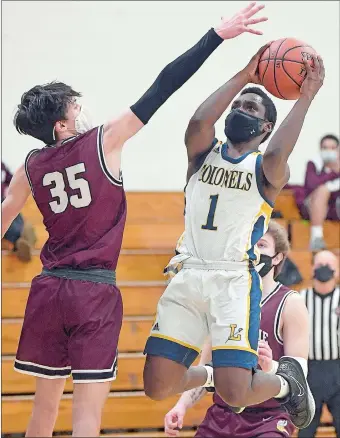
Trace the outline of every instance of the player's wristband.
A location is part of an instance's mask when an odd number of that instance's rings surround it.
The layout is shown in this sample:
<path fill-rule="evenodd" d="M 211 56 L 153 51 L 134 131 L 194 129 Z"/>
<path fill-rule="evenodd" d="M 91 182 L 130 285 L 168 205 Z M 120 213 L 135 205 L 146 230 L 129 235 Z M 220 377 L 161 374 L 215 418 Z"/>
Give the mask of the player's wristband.
<path fill-rule="evenodd" d="M 272 361 L 272 366 L 271 370 L 267 372 L 267 374 L 271 374 L 272 375 L 276 374 L 276 373 L 278 369 L 278 365 L 279 365 L 277 361 L 273 360 Z"/>
<path fill-rule="evenodd" d="M 205 61 L 224 40 L 212 28 L 202 37 L 198 43 L 186 52 L 165 67 L 159 75 L 154 83 L 146 92 L 131 108 L 132 112 L 141 120 L 143 124 L 147 124 L 153 115 L 170 96 L 174 93 L 202 66 Z"/>
<path fill-rule="evenodd" d="M 206 369 L 207 373 L 207 378 L 205 384 L 201 386 L 203 387 L 206 388 L 213 388 L 214 386 L 214 380 L 213 371 L 213 367 L 209 365 L 204 365 L 206 366 L 202 366 Z"/>

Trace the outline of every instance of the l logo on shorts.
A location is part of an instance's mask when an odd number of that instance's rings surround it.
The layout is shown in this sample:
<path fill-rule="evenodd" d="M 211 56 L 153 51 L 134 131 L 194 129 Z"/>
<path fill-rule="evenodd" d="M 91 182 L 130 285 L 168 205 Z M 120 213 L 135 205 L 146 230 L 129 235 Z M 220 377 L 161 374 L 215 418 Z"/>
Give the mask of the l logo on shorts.
<path fill-rule="evenodd" d="M 243 328 L 242 328 L 237 329 L 237 328 L 237 324 L 231 324 L 230 327 L 230 334 L 226 342 L 230 341 L 228 340 L 235 341 L 241 341 L 241 334 L 240 334 L 243 330 Z M 236 328 L 237 330 L 236 332 Z"/>

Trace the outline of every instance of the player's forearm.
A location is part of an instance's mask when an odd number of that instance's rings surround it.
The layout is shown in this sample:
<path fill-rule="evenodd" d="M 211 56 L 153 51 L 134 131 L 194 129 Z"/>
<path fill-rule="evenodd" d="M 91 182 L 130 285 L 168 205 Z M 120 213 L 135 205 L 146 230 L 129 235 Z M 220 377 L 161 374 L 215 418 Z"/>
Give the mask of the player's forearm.
<path fill-rule="evenodd" d="M 263 158 L 263 167 L 264 173 L 269 182 L 273 184 L 276 181 L 281 181 L 284 179 L 286 171 L 287 161 L 295 146 L 299 136 L 308 110 L 312 101 L 312 100 L 303 95 L 295 104 L 293 108 L 278 129 L 269 143 Z"/>
<path fill-rule="evenodd" d="M 152 116 L 168 98 L 178 90 L 190 77 L 194 75 L 207 59 L 224 40 L 216 33 L 214 29 L 210 29 L 199 41 L 197 44 L 166 66 L 161 72 L 154 83 L 146 92 L 131 108 L 132 112 L 145 124 L 149 121 Z"/>
<path fill-rule="evenodd" d="M 202 387 L 198 387 L 190 390 L 183 393 L 177 403 L 177 405 L 181 406 L 186 410 L 191 408 L 202 399 L 203 396 L 207 393 L 206 389 Z"/>
<path fill-rule="evenodd" d="M 7 198 L 2 202 L 1 225 L 1 238 L 3 238 L 8 229 L 15 218 L 19 213 L 20 211 L 17 212 L 16 210 L 11 203 L 9 198 Z"/>
<path fill-rule="evenodd" d="M 211 95 L 197 110 L 191 120 L 191 122 L 196 122 L 208 124 L 212 127 L 216 123 L 223 114 L 237 94 L 247 85 L 249 76 L 242 70 Z"/>

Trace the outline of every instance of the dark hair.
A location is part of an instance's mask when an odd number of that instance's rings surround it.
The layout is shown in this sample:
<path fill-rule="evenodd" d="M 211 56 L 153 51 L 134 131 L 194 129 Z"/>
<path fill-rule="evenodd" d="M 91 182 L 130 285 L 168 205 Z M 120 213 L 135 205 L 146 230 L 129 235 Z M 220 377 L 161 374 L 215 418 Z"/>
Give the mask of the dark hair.
<path fill-rule="evenodd" d="M 53 133 L 55 122 L 66 119 L 67 105 L 71 102 L 73 98 L 81 96 L 79 92 L 74 91 L 70 86 L 60 82 L 53 82 L 43 85 L 37 85 L 22 95 L 21 100 L 14 118 L 14 124 L 17 131 L 21 134 L 29 135 L 42 141 L 46 144 L 51 144 L 54 142 Z"/>
<path fill-rule="evenodd" d="M 273 129 L 275 125 L 277 120 L 277 111 L 274 103 L 270 97 L 261 89 L 257 87 L 249 87 L 243 90 L 242 89 L 241 95 L 247 94 L 248 93 L 252 93 L 257 95 L 261 97 L 262 98 L 262 102 L 265 108 L 265 116 L 266 120 L 267 120 L 273 124 Z M 272 130 L 271 132 L 268 132 L 261 142 L 262 143 L 266 141 L 271 134 Z"/>
<path fill-rule="evenodd" d="M 330 139 L 328 140 L 332 140 L 336 142 L 339 147 L 339 138 L 336 136 L 332 134 L 328 134 L 326 135 L 325 135 L 321 138 L 320 143 L 320 147 L 324 141 Z"/>

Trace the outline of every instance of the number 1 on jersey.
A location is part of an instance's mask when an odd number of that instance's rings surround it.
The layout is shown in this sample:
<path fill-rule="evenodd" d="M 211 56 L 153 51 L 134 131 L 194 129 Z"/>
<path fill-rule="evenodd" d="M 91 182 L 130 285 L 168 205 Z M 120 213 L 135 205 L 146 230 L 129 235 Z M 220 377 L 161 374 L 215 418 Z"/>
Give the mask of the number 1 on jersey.
<path fill-rule="evenodd" d="M 201 226 L 201 228 L 207 230 L 211 230 L 215 231 L 217 230 L 217 226 L 214 226 L 214 220 L 217 204 L 218 199 L 219 195 L 218 194 L 216 195 L 211 195 L 210 198 L 210 206 L 207 218 L 206 224 Z"/>

